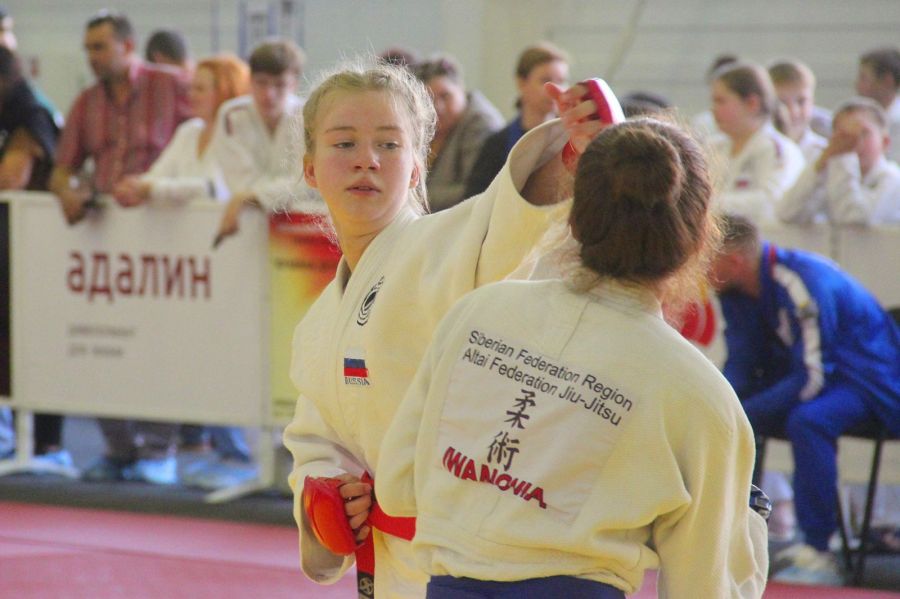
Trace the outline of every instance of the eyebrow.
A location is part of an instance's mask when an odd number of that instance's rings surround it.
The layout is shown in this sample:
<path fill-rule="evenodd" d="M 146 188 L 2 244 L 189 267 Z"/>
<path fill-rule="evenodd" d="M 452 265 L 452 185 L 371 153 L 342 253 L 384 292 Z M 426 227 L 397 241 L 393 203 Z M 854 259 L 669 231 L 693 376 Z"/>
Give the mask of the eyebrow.
<path fill-rule="evenodd" d="M 349 125 L 338 125 L 325 130 L 325 133 L 333 132 L 348 131 L 355 131 L 358 129 L 356 127 Z M 377 131 L 400 131 L 401 127 L 397 125 L 384 125 L 376 128 Z"/>

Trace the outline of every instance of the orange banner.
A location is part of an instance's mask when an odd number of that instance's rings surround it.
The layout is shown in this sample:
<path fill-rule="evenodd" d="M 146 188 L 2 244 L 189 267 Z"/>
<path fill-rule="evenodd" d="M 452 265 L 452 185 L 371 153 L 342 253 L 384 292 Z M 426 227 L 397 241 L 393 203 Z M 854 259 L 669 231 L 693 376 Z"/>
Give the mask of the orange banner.
<path fill-rule="evenodd" d="M 292 338 L 295 327 L 321 292 L 333 278 L 341 254 L 322 216 L 296 213 L 278 213 L 270 217 L 269 225 L 271 300 L 271 357 L 272 421 L 278 423 L 288 423 L 292 418 L 296 401 L 296 391 L 289 377 Z"/>

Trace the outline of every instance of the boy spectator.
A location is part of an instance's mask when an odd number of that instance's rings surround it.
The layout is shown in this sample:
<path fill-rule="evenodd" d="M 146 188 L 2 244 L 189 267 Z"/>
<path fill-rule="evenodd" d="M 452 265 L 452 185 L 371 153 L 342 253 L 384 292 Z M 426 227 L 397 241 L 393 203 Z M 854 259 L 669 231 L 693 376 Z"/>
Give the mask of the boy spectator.
<path fill-rule="evenodd" d="M 223 104 L 218 113 L 212 149 L 225 177 L 225 182 L 232 195 L 224 211 L 217 240 L 238 231 L 240 212 L 247 206 L 264 209 L 269 212 L 289 207 L 293 202 L 304 197 L 307 191 L 301 181 L 300 166 L 304 148 L 301 132 L 303 101 L 296 93 L 305 60 L 304 52 L 293 42 L 286 40 L 269 40 L 254 48 L 248 60 L 251 74 L 250 95 L 236 98 Z"/>
<path fill-rule="evenodd" d="M 855 87 L 859 95 L 871 98 L 881 105 L 887 113 L 888 133 L 892 142 L 887 151 L 887 156 L 895 162 L 900 162 L 900 95 L 898 91 L 900 87 L 900 49 L 893 47 L 886 47 L 873 50 L 863 54 L 860 59 Z"/>
<path fill-rule="evenodd" d="M 64 214 L 70 225 L 77 222 L 85 215 L 85 205 L 94 192 L 108 193 L 122 176 L 146 171 L 170 140 L 175 128 L 189 116 L 185 82 L 170 71 L 146 65 L 134 54 L 135 42 L 132 26 L 125 15 L 103 11 L 87 23 L 84 43 L 91 68 L 99 81 L 80 94 L 70 111 L 59 144 L 55 166 L 49 188 L 59 197 Z M 87 158 L 94 158 L 95 168 L 91 189 L 80 188 L 75 183 L 75 176 Z"/>
<path fill-rule="evenodd" d="M 791 442 L 794 459 L 794 485 L 797 516 L 806 544 L 790 547 L 780 557 L 791 566 L 775 576 L 779 579 L 817 584 L 841 584 L 837 564 L 828 550 L 828 540 L 837 528 L 836 494 L 837 490 L 836 448 L 839 435 L 867 421 L 880 420 L 894 436 L 900 433 L 900 328 L 867 290 L 831 262 L 816 255 L 760 241 L 757 229 L 749 220 L 734 216 L 723 219 L 724 248 L 712 264 L 711 279 L 718 290 L 726 323 L 725 335 L 728 353 L 723 373 L 737 392 L 756 434 L 784 436 Z"/>
<path fill-rule="evenodd" d="M 900 166 L 884 157 L 889 142 L 885 113 L 879 104 L 868 98 L 859 97 L 845 102 L 836 111 L 833 123 L 833 132 L 826 147 L 815 161 L 808 164 L 792 188 L 788 190 L 776 208 L 777 216 L 785 222 L 800 224 L 828 218 L 832 223 L 866 225 L 900 223 Z"/>
<path fill-rule="evenodd" d="M 804 64 L 798 61 L 787 60 L 774 63 L 768 69 L 778 99 L 783 108 L 783 122 L 779 130 L 799 146 L 808 164 L 816 159 L 827 143 L 826 139 L 811 129 L 811 123 L 813 118 L 815 89 L 816 81 L 813 72 Z"/>

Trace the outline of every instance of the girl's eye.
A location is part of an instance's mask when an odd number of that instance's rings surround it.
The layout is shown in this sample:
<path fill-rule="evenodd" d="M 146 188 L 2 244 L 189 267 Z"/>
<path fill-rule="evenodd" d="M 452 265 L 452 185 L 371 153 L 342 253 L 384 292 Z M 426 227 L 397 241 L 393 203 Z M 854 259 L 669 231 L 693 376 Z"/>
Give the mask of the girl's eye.
<path fill-rule="evenodd" d="M 338 142 L 332 145 L 336 148 L 341 149 L 345 149 L 352 148 L 354 144 L 352 143 L 354 142 L 346 141 L 341 141 L 343 142 Z"/>
<path fill-rule="evenodd" d="M 398 142 L 390 141 L 388 142 L 384 142 L 380 145 L 385 148 L 391 150 L 397 149 L 401 146 Z"/>

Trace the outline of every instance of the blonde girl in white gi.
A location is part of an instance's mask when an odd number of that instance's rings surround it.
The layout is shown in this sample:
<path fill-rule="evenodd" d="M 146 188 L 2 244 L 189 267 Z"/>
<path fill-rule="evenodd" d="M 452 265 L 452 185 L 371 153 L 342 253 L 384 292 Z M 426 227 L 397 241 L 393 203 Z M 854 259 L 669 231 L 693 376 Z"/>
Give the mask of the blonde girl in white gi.
<path fill-rule="evenodd" d="M 717 158 L 712 162 L 718 205 L 722 211 L 742 215 L 757 223 L 772 221 L 776 204 L 797 178 L 805 163 L 802 153 L 796 144 L 775 129 L 772 120 L 776 106 L 776 98 L 771 80 L 766 70 L 757 65 L 738 63 L 722 67 L 714 73 L 711 88 L 712 110 L 717 126 L 724 135 L 712 143 Z"/>
<path fill-rule="evenodd" d="M 310 96 L 304 108 L 304 179 L 324 197 L 343 256 L 333 282 L 322 293 L 295 331 L 291 375 L 300 393 L 294 419 L 284 432 L 284 441 L 295 457 L 290 483 L 294 493 L 303 571 L 312 579 L 323 584 L 337 582 L 354 560 L 333 554 L 315 540 L 300 503 L 305 477 L 343 477 L 342 496 L 348 499 L 345 509 L 358 540 L 366 537 L 372 486 L 359 480 L 365 470 L 375 476 L 381 442 L 439 320 L 459 297 L 476 287 L 501 279 L 513 270 L 546 229 L 558 210 L 544 205 L 559 201 L 560 151 L 569 139 L 581 150 L 602 126 L 597 120 L 579 121 L 596 111 L 595 104 L 576 100 L 587 90 L 577 86 L 565 92 L 552 88 L 564 118 L 534 129 L 518 143 L 500 174 L 484 193 L 443 212 L 424 216 L 427 153 L 435 122 L 434 108 L 424 86 L 405 69 L 384 65 L 350 67 L 327 78 Z M 409 541 L 374 530 L 377 597 L 422 597 L 427 578 L 413 566 Z"/>
<path fill-rule="evenodd" d="M 591 143 L 578 163 L 570 224 L 581 268 L 565 280 L 499 282 L 474 291 L 458 302 L 443 320 L 383 441 L 375 490 L 381 508 L 391 515 L 418 518 L 413 547 L 418 565 L 430 575 L 428 598 L 533 597 L 621 598 L 638 590 L 647 569 L 659 568 L 659 597 L 761 597 L 767 570 L 766 523 L 749 505 L 755 443 L 751 427 L 730 385 L 712 364 L 663 320 L 661 304 L 687 300 L 682 290 L 699 280 L 718 231 L 710 215 L 711 186 L 698 144 L 676 127 L 646 118 L 611 126 Z"/>

